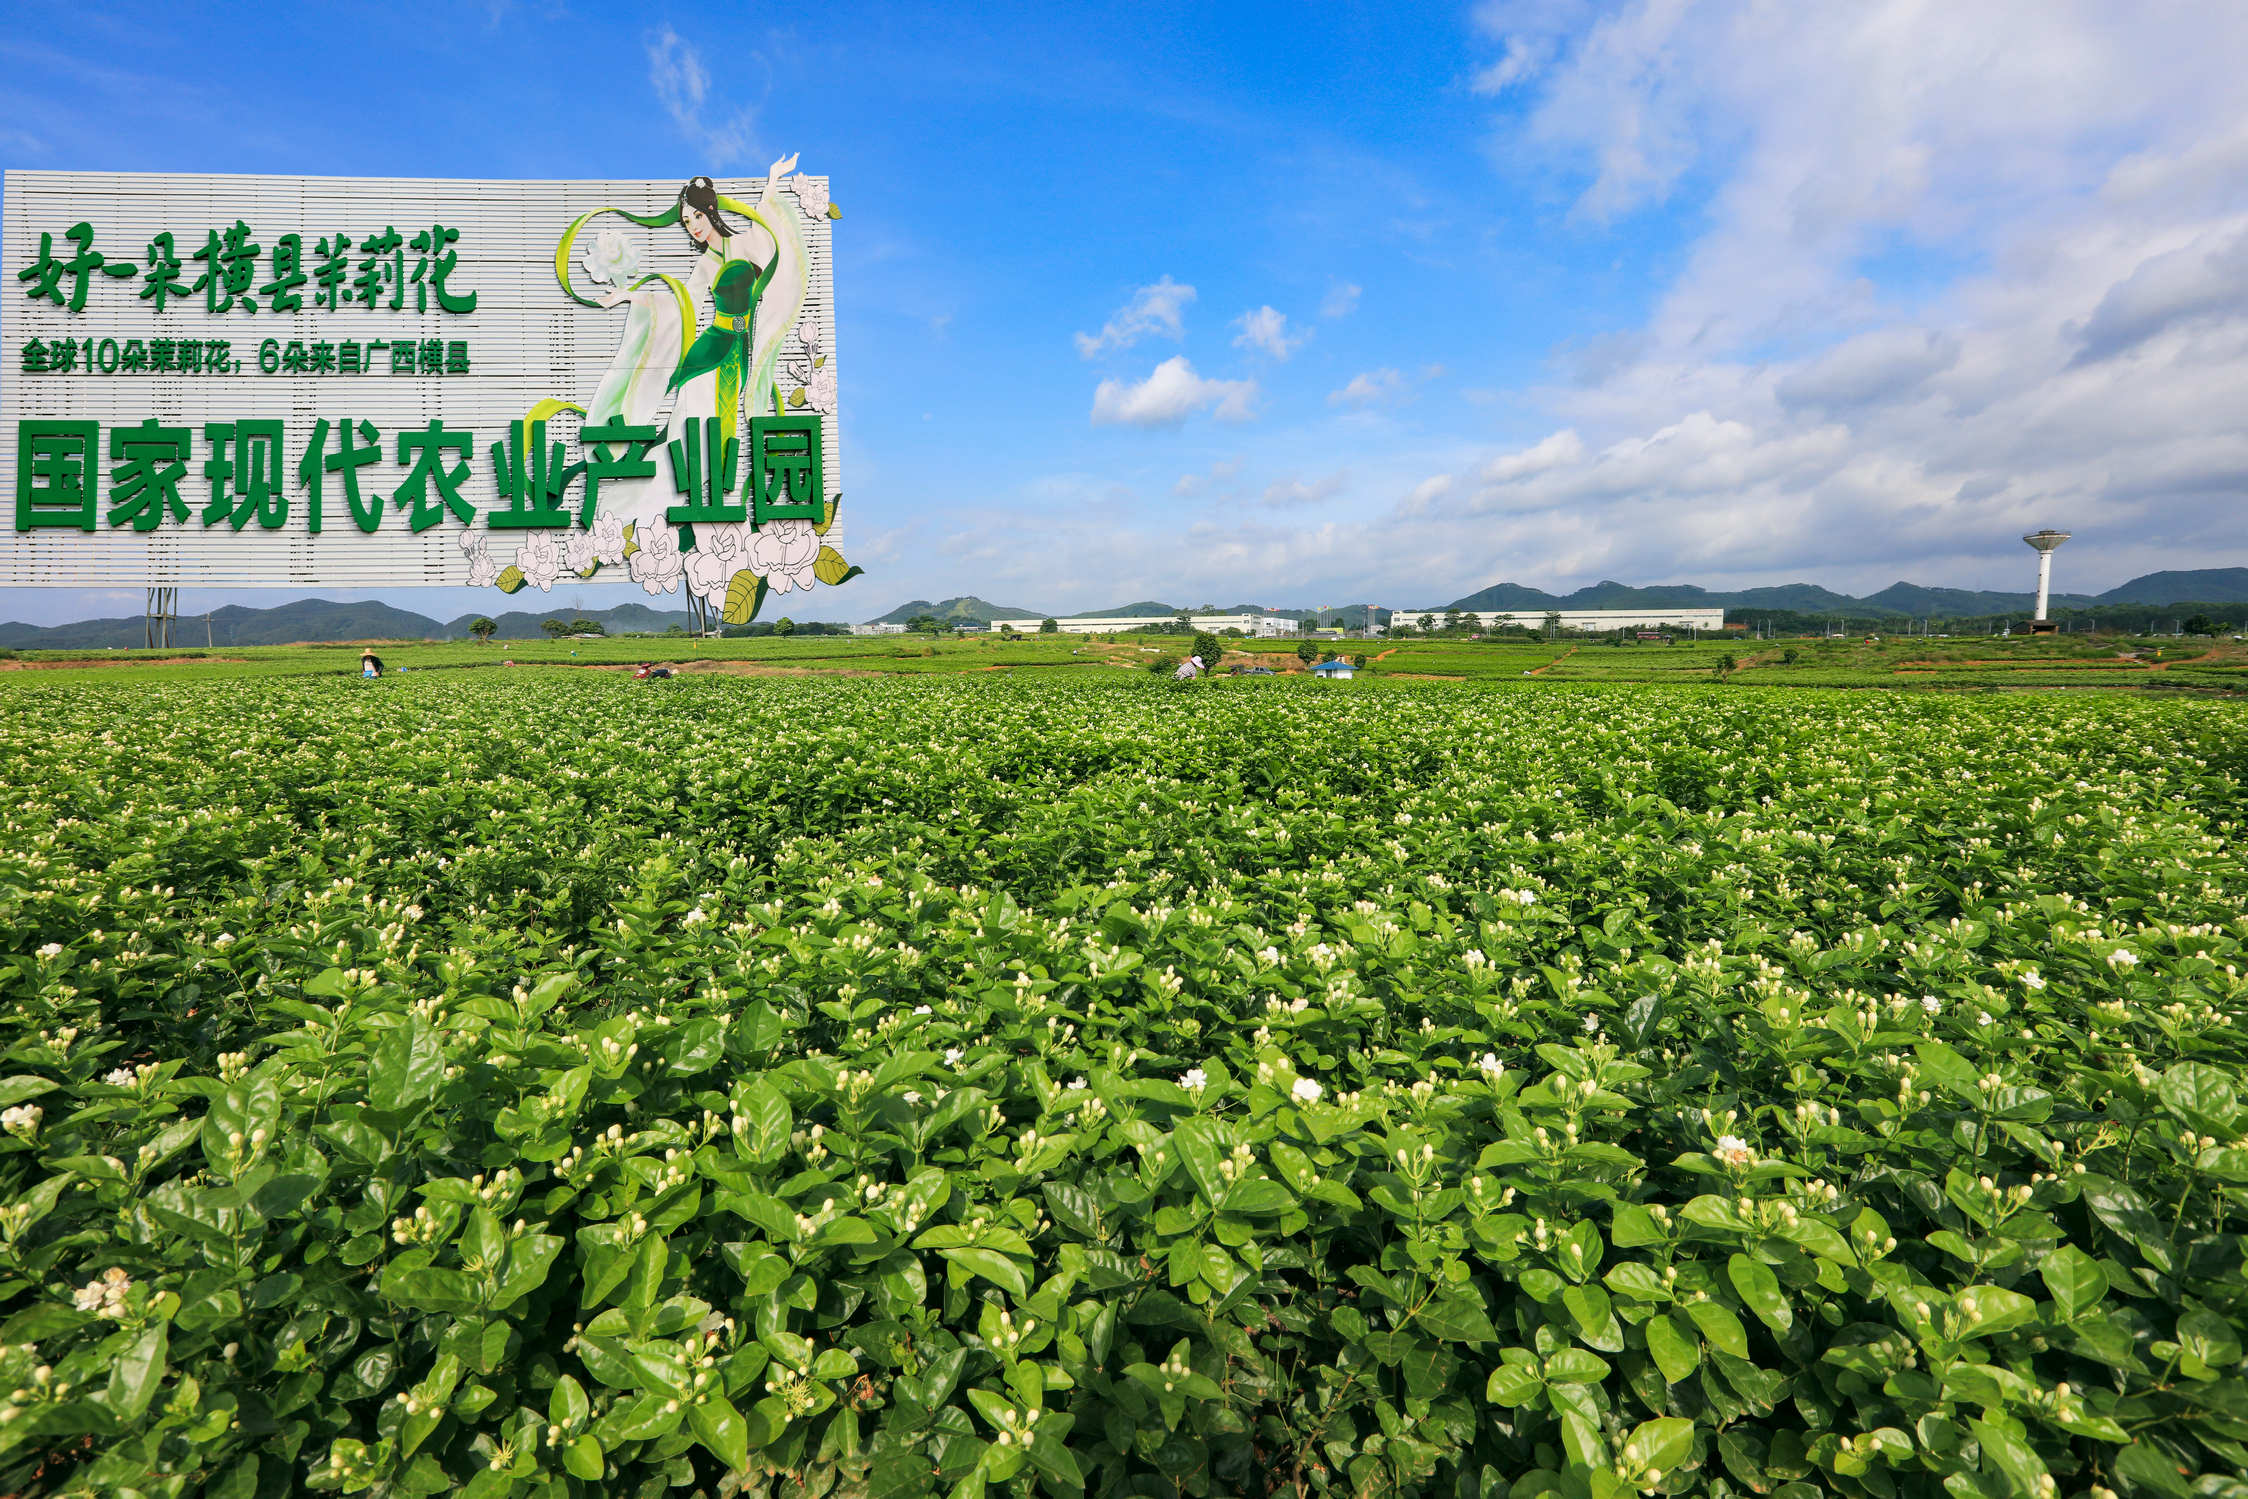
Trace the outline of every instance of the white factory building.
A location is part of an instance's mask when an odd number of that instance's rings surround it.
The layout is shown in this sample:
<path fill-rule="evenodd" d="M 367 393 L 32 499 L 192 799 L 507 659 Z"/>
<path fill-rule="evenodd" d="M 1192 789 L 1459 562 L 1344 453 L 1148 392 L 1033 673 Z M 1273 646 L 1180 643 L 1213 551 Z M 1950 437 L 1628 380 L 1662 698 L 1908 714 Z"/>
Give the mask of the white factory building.
<path fill-rule="evenodd" d="M 1191 629 L 1221 635 L 1230 630 L 1239 630 L 1244 636 L 1257 637 L 1293 636 L 1298 633 L 1296 619 L 1247 614 L 1190 614 Z M 1059 630 L 1066 633 L 1087 634 L 1121 633 L 1174 624 L 1175 617 L 1147 616 L 1061 618 L 1057 620 Z M 1037 622 L 1017 623 L 1017 628 L 1035 630 Z"/>
<path fill-rule="evenodd" d="M 1642 609 L 1590 610 L 1463 611 L 1461 617 L 1481 628 L 1512 625 L 1541 630 L 1557 617 L 1561 630 L 1596 634 L 1621 629 L 1686 629 L 1716 633 L 1724 630 L 1724 608 L 1657 608 Z M 1391 623 L 1417 626 L 1423 617 L 1429 618 L 1438 629 L 1444 625 L 1446 610 L 1442 607 L 1430 609 L 1387 609 Z"/>

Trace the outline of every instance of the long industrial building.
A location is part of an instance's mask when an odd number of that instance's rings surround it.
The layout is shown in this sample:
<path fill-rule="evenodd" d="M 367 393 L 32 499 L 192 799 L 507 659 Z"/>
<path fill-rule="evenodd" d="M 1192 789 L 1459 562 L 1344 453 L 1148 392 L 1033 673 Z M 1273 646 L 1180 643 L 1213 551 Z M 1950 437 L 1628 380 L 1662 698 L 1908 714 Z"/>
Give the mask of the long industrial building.
<path fill-rule="evenodd" d="M 1673 628 L 1720 632 L 1724 629 L 1724 608 L 1659 608 L 1604 610 L 1573 610 L 1463 611 L 1461 617 L 1480 627 L 1516 625 L 1539 630 L 1557 619 L 1561 630 L 1590 633 L 1637 628 Z M 1388 613 L 1391 622 L 1417 625 L 1425 616 L 1441 627 L 1446 617 L 1446 609 L 1377 609 L 1376 614 Z"/>

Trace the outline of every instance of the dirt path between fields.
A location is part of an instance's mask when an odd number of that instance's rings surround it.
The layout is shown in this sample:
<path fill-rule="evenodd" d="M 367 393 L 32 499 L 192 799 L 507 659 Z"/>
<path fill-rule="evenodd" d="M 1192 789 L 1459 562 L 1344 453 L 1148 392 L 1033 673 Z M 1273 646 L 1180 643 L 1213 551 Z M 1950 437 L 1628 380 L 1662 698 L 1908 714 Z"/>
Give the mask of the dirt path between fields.
<path fill-rule="evenodd" d="M 89 658 L 42 661 L 17 660 L 0 662 L 0 671 L 18 671 L 116 667 L 127 666 L 158 666 L 209 663 L 241 664 L 248 658 L 205 656 Z"/>
<path fill-rule="evenodd" d="M 1538 676 L 1575 653 L 1580 647 L 1572 645 L 1562 655 L 1543 665 L 1530 670 L 1527 674 L 1533 676 Z"/>

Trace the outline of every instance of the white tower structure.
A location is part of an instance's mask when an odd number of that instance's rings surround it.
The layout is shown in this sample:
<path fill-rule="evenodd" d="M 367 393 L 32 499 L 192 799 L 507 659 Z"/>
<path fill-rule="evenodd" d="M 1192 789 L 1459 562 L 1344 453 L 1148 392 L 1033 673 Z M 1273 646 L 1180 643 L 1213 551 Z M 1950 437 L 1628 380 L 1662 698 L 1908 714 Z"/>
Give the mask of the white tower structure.
<path fill-rule="evenodd" d="M 2032 633 L 2040 633 L 2053 628 L 2048 620 L 2048 605 L 2052 552 L 2069 539 L 2072 533 L 2047 528 L 2024 536 L 2023 541 L 2039 553 L 2039 566 L 2035 613 L 2031 625 Z"/>

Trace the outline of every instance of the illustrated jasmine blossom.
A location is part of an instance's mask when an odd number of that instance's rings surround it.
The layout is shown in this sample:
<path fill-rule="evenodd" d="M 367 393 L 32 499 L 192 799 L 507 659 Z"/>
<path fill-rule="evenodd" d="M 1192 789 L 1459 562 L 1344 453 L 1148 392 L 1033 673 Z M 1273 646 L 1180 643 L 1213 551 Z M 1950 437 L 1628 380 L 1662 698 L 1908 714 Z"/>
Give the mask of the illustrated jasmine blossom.
<path fill-rule="evenodd" d="M 593 559 L 605 565 L 615 565 L 623 562 L 627 540 L 624 533 L 626 522 L 621 514 L 613 511 L 598 514 L 590 531 L 585 533 L 590 539 Z"/>
<path fill-rule="evenodd" d="M 1311 1103 L 1319 1100 L 1324 1091 L 1321 1085 L 1310 1078 L 1297 1077 L 1291 1087 L 1292 1096 L 1300 1102 Z"/>
<path fill-rule="evenodd" d="M 60 955 L 64 950 L 63 945 L 58 942 L 49 942 L 38 949 L 37 954 L 40 958 L 50 960 Z"/>
<path fill-rule="evenodd" d="M 676 529 L 668 525 L 636 528 L 635 537 L 637 548 L 629 560 L 629 576 L 651 596 L 676 592 L 685 566 L 684 558 L 679 548 Z"/>
<path fill-rule="evenodd" d="M 1207 1086 L 1208 1078 L 1204 1069 L 1196 1065 L 1184 1073 L 1179 1080 L 1182 1087 L 1192 1092 L 1199 1092 Z"/>
<path fill-rule="evenodd" d="M 811 521 L 798 518 L 770 521 L 755 533 L 748 545 L 746 565 L 764 579 L 774 593 L 784 593 L 794 589 L 810 590 L 815 580 L 814 569 L 821 543 Z"/>
<path fill-rule="evenodd" d="M 515 565 L 526 582 L 538 587 L 543 592 L 549 591 L 561 575 L 564 560 L 562 548 L 550 533 L 542 531 L 534 534 L 516 552 Z"/>
<path fill-rule="evenodd" d="M 1720 1137 L 1714 1154 L 1721 1163 L 1733 1167 L 1745 1167 L 1753 1161 L 1753 1152 L 1745 1140 L 1732 1134 Z"/>

